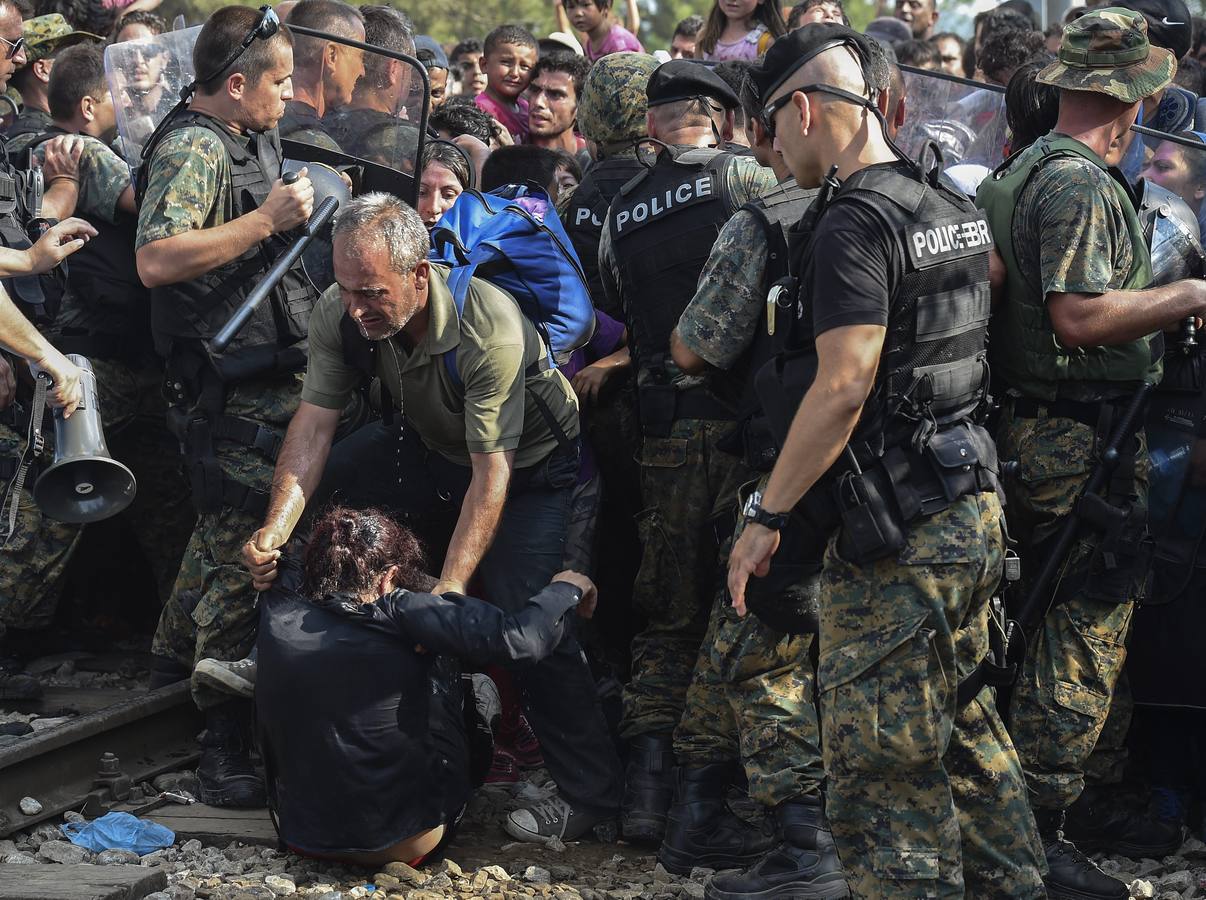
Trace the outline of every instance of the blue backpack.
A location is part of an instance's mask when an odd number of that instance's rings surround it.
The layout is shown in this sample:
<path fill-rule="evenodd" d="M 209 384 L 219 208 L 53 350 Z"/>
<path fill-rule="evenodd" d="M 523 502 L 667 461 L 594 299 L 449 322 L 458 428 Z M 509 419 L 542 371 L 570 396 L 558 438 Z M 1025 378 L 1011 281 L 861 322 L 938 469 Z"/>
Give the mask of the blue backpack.
<path fill-rule="evenodd" d="M 517 185 L 509 185 L 484 194 L 474 190 L 464 191 L 431 232 L 432 247 L 429 260 L 451 266 L 447 282 L 459 315 L 463 312 L 471 277 L 483 278 L 510 294 L 540 334 L 548 351 L 547 367 L 563 364 L 573 351 L 585 345 L 593 335 L 596 319 L 585 275 L 571 241 L 546 193 Z M 454 351 L 444 357 L 450 376 L 458 383 Z"/>

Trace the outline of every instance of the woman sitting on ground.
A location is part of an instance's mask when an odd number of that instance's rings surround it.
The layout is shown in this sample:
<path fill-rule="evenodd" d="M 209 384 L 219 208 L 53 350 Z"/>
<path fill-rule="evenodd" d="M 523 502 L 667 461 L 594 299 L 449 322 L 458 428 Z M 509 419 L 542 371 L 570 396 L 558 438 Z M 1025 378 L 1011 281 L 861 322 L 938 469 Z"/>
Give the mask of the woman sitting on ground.
<path fill-rule="evenodd" d="M 284 561 L 276 585 L 262 596 L 255 699 L 270 799 L 282 841 L 297 853 L 348 863 L 377 866 L 396 859 L 414 864 L 435 858 L 446 844 L 474 785 L 465 712 L 475 713 L 474 699 L 463 695 L 460 659 L 478 665 L 534 662 L 551 653 L 563 637 L 569 609 L 589 618 L 595 605 L 595 587 L 587 577 L 563 571 L 514 616 L 482 601 L 456 594 L 429 595 L 434 580 L 424 572 L 422 551 L 415 536 L 383 513 L 335 507 L 317 521 L 300 565 Z"/>

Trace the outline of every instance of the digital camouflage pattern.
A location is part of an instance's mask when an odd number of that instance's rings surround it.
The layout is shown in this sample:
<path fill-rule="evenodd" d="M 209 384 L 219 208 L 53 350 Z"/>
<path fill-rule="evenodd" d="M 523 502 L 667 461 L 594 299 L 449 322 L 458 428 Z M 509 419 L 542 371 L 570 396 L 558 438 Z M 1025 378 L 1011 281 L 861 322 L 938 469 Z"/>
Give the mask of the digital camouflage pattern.
<path fill-rule="evenodd" d="M 118 215 L 118 201 L 124 191 L 131 186 L 130 171 L 126 162 L 101 141 L 91 136 L 82 135 L 83 148 L 79 162 L 79 193 L 75 213 L 95 222 L 116 223 Z M 45 144 L 40 144 L 33 152 L 34 159 L 40 167 L 45 161 Z"/>
<path fill-rule="evenodd" d="M 1041 876 L 1046 868 L 1019 761 L 987 688 L 960 712 L 956 705 L 956 682 L 973 670 L 988 650 L 989 602 L 1000 581 L 1004 555 L 1001 504 L 993 493 L 960 497 L 948 509 L 912 524 L 900 555 L 859 566 L 842 560 L 832 539 L 824 559 L 820 601 L 819 673 L 829 820 L 854 896 L 869 898 L 1045 898 Z"/>
<path fill-rule="evenodd" d="M 675 757 L 680 765 L 701 765 L 740 759 L 747 777 L 751 799 L 769 808 L 785 801 L 821 792 L 824 777 L 817 709 L 815 670 L 811 660 L 815 635 L 786 635 L 774 631 L 753 615 L 737 616 L 722 582 L 716 594 L 687 694 L 685 710 L 674 735 Z M 815 598 L 819 590 L 819 579 L 812 577 L 790 589 Z M 727 542 L 719 567 L 723 577 L 732 542 Z M 736 541 L 744 527 L 744 519 L 739 519 L 731 539 Z M 769 476 L 762 476 L 758 489 L 764 489 Z"/>
<path fill-rule="evenodd" d="M 1070 90 L 1103 93 L 1129 105 L 1151 96 L 1166 87 L 1176 73 L 1176 61 L 1170 51 L 1149 45 L 1147 23 L 1142 14 L 1119 7 L 1095 10 L 1068 24 L 1063 31 L 1057 61 L 1044 68 L 1036 77 L 1039 82 Z"/>
<path fill-rule="evenodd" d="M 676 331 L 686 347 L 715 368 L 730 370 L 751 345 L 765 304 L 764 277 L 768 250 L 764 231 L 753 213 L 739 209 L 723 226 L 700 276 L 696 294 L 681 316 Z"/>
<path fill-rule="evenodd" d="M 601 145 L 637 140 L 647 136 L 646 125 L 647 100 L 646 87 L 650 76 L 659 63 L 653 56 L 640 53 L 615 53 L 603 57 L 592 65 L 583 86 L 577 112 L 578 130 L 587 138 Z"/>
<path fill-rule="evenodd" d="M 241 547 L 263 522 L 250 514 L 224 507 L 217 512 L 199 514 L 169 600 L 162 613 L 151 650 L 155 655 L 171 658 L 190 669 L 202 658 L 241 659 L 252 647 L 257 616 L 257 597 L 241 561 Z M 228 390 L 225 414 L 251 419 L 272 429 L 281 439 L 300 401 L 302 375 L 250 380 Z M 224 475 L 260 491 L 270 492 L 275 462 L 253 448 L 227 441 L 215 441 L 215 452 Z M 229 698 L 193 681 L 193 699 L 202 710 Z"/>
<path fill-rule="evenodd" d="M 1128 579 L 1123 571 L 1111 577 L 1118 589 L 1111 597 L 1092 587 L 1064 592 L 1032 642 L 1011 703 L 1011 731 L 1022 762 L 1035 809 L 1066 809 L 1083 791 L 1085 767 L 1109 715 L 1113 694 L 1126 656 L 1125 645 L 1135 601 L 1141 599 L 1146 571 L 1133 571 Z M 1019 538 L 1024 575 L 1036 573 L 1044 543 L 1057 533 L 1088 479 L 1095 460 L 1094 429 L 1066 418 L 1014 418 L 1007 407 L 997 438 L 1000 458 L 1020 461 L 1017 475 L 1006 480 L 1011 532 Z M 1087 568 L 1097 540 L 1091 532 L 1074 546 L 1060 577 L 1072 581 Z M 1146 444 L 1139 436 L 1135 493 L 1129 502 L 1145 516 L 1148 475 Z M 1125 749 L 1117 745 L 1099 763 L 1102 770 L 1113 771 Z M 1025 596 L 1025 578 L 1018 596 Z"/>
<path fill-rule="evenodd" d="M 104 44 L 105 38 L 95 34 L 75 30 L 61 14 L 54 13 L 32 17 L 23 21 L 22 33 L 25 40 L 27 65 L 42 59 L 57 51 L 74 44 L 92 41 Z"/>
<path fill-rule="evenodd" d="M 150 566 L 162 600 L 168 597 L 191 528 L 193 516 L 188 502 L 162 503 L 163 497 L 186 498 L 187 488 L 179 468 L 175 442 L 167 436 L 157 370 L 141 370 L 110 360 L 95 358 L 90 360 L 96 376 L 104 430 L 111 455 L 132 469 L 139 485 L 136 498 L 125 515 Z M 63 575 L 84 528 L 44 517 L 31 497 L 36 473 L 23 492 L 17 530 L 9 544 L 0 549 L 0 625 L 37 631 L 50 625 L 60 600 Z M 25 414 L 19 430 L 0 424 L 0 457 L 16 457 L 25 446 Z M 39 462 L 42 472 L 53 460 L 53 429 L 49 415 L 43 430 L 48 444 Z"/>
<path fill-rule="evenodd" d="M 147 187 L 139 211 L 136 247 L 193 230 L 208 228 L 223 224 L 234 216 L 229 192 L 218 189 L 230 181 L 229 161 L 220 139 L 208 129 L 201 127 L 187 127 L 170 132 L 157 147 L 147 166 Z"/>
<path fill-rule="evenodd" d="M 1122 287 L 1130 272 L 1134 256 L 1125 221 L 1108 173 L 1084 159 L 1064 157 L 1046 161 L 1034 174 L 1018 200 L 1012 223 L 1013 248 L 1030 293 L 1042 298 L 1053 292 L 1101 293 Z"/>
<path fill-rule="evenodd" d="M 32 471 L 20 498 L 19 513 L 15 532 L 8 542 L 0 548 L 0 638 L 8 627 L 33 630 L 50 626 L 62 592 L 65 570 L 78 545 L 83 530 L 82 526 L 57 522 L 43 516 L 33 499 L 32 489 L 37 473 Z M 16 458 L 24 449 L 28 404 L 19 409 L 11 408 L 0 415 L 7 417 L 15 414 L 17 429 L 8 424 L 0 424 L 0 458 Z M 53 431 L 44 427 L 47 443 L 41 460 L 43 467 L 53 456 Z M 8 486 L 7 480 L 3 485 L 5 492 Z"/>
<path fill-rule="evenodd" d="M 633 590 L 633 606 L 647 616 L 647 627 L 631 641 L 632 678 L 625 690 L 621 735 L 626 738 L 652 733 L 671 733 L 682 714 L 687 690 L 708 622 L 709 603 L 720 575 L 716 553 L 729 532 L 737 507 L 739 486 L 754 477 L 735 456 L 716 450 L 715 442 L 732 428 L 732 422 L 684 419 L 674 422 L 669 438 L 645 438 L 639 456 L 642 499 L 646 507 L 636 520 L 643 553 Z"/>

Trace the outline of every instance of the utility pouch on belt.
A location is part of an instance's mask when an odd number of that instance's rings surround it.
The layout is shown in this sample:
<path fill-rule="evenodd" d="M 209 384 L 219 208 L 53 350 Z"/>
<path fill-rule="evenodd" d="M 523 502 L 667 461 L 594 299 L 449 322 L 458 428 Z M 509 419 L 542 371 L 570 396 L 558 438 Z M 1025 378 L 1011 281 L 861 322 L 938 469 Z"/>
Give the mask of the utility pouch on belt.
<path fill-rule="evenodd" d="M 670 436 L 676 412 L 677 391 L 671 383 L 663 385 L 643 385 L 638 390 L 638 403 L 640 420 L 643 433 L 648 436 L 664 438 Z"/>
<path fill-rule="evenodd" d="M 858 564 L 863 564 L 896 554 L 905 546 L 904 524 L 890 494 L 890 484 L 881 470 L 865 473 L 855 470 L 840 476 L 835 487 L 835 496 L 840 513 L 841 525 L 837 548 L 843 559 Z"/>

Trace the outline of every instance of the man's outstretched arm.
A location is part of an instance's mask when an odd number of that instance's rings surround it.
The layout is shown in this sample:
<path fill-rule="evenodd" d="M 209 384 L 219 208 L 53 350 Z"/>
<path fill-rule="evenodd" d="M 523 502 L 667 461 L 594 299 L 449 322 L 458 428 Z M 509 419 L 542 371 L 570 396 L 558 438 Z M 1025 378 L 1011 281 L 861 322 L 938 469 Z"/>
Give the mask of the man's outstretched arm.
<path fill-rule="evenodd" d="M 252 535 L 243 548 L 244 565 L 252 575 L 253 585 L 257 591 L 266 590 L 275 578 L 280 549 L 287 541 L 305 508 L 307 500 L 319 485 L 340 418 L 339 410 L 325 408 L 302 400 L 291 421 L 276 463 L 268 509 L 263 526 Z"/>

